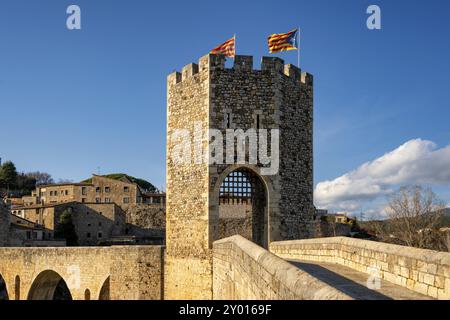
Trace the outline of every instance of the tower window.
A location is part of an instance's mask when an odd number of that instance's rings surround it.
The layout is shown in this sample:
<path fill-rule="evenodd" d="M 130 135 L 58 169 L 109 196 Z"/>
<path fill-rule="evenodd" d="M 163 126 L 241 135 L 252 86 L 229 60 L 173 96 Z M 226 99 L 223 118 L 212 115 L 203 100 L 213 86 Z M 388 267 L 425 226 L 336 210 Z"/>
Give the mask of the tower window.
<path fill-rule="evenodd" d="M 225 121 L 226 123 L 226 127 L 228 130 L 231 126 L 231 115 L 230 113 L 226 113 Z"/>

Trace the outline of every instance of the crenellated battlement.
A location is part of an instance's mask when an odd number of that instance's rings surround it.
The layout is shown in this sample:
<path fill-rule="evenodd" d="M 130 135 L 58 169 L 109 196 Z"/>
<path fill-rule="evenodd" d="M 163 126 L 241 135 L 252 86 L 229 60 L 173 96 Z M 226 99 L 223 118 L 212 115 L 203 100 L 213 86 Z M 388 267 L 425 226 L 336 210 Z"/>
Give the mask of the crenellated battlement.
<path fill-rule="evenodd" d="M 300 68 L 291 64 L 285 64 L 283 59 L 276 57 L 262 57 L 260 70 L 254 68 L 253 63 L 253 56 L 241 55 L 235 55 L 233 66 L 230 69 L 225 66 L 226 57 L 224 55 L 208 54 L 199 59 L 198 63 L 191 63 L 183 67 L 181 72 L 174 72 L 168 76 L 168 84 L 176 84 L 193 77 L 200 72 L 207 70 L 213 71 L 216 70 L 232 70 L 238 72 L 269 72 L 275 74 L 282 74 L 292 79 L 296 82 L 300 82 L 308 86 L 313 86 L 313 77 L 311 74 L 304 72 L 302 73 Z"/>

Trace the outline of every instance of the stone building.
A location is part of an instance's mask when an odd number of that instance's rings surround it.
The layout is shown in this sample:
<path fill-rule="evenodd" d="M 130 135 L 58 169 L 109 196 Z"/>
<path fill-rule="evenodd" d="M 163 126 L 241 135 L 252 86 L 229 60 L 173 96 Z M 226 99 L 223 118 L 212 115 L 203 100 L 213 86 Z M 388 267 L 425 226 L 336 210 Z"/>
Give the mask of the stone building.
<path fill-rule="evenodd" d="M 132 204 L 141 203 L 143 198 L 141 190 L 137 184 L 132 182 L 127 178 L 125 176 L 117 180 L 97 175 L 93 175 L 92 180 L 92 184 L 95 190 L 94 201 L 92 202 L 103 203 L 115 203 L 125 209 Z"/>
<path fill-rule="evenodd" d="M 203 299 L 211 298 L 212 269 L 211 264 L 211 249 L 213 241 L 237 231 L 266 249 L 271 241 L 306 238 L 310 236 L 310 226 L 314 212 L 313 201 L 313 166 L 312 151 L 313 99 L 313 77 L 292 65 L 285 65 L 280 58 L 262 57 L 261 70 L 254 70 L 252 56 L 235 56 L 233 68 L 225 68 L 225 57 L 218 55 L 206 55 L 200 59 L 198 65 L 193 63 L 184 67 L 181 73 L 175 72 L 168 76 L 167 85 L 167 182 L 166 291 L 166 298 Z M 245 160 L 234 164 L 223 164 L 215 162 L 222 151 L 209 147 L 209 136 L 217 129 L 225 136 L 229 131 L 238 129 L 247 132 L 248 145 Z M 279 150 L 271 150 L 272 144 L 267 147 L 268 153 L 279 151 L 279 157 L 274 157 L 273 161 L 279 161 L 277 171 L 272 174 L 264 174 L 273 163 L 268 164 L 259 157 L 257 162 L 252 162 L 248 153 L 252 139 L 259 141 L 259 151 L 263 146 L 261 129 L 267 129 L 270 133 L 268 141 L 279 132 Z M 175 156 L 181 151 L 195 154 L 188 163 L 180 163 Z M 229 143 L 236 147 L 245 142 L 232 139 Z M 242 212 L 238 217 L 227 217 L 227 212 Z M 179 132 L 188 134 L 188 141 L 181 141 Z M 243 226 L 236 223 L 235 218 L 247 221 Z M 236 210 L 230 209 L 232 205 L 237 205 Z M 240 157 L 234 153 L 232 160 Z"/>
<path fill-rule="evenodd" d="M 93 175 L 89 182 L 54 184 L 37 186 L 36 190 L 32 195 L 23 198 L 25 205 L 50 204 L 75 201 L 83 203 L 115 203 L 125 209 L 127 206 L 138 203 L 142 203 L 144 198 L 143 193 L 137 184 L 130 181 L 125 175 L 119 179 L 114 179 L 97 175 Z"/>
<path fill-rule="evenodd" d="M 86 246 L 91 245 L 97 245 L 105 242 L 116 236 L 125 234 L 126 222 L 125 213 L 122 208 L 114 203 L 82 203 L 75 201 L 69 202 L 31 206 L 22 208 L 23 218 L 54 232 L 57 228 L 59 222 L 59 218 L 62 213 L 67 212 L 72 215 L 72 219 L 78 239 L 78 244 Z"/>
<path fill-rule="evenodd" d="M 89 183 L 65 183 L 61 184 L 41 185 L 36 187 L 35 198 L 35 202 L 33 197 L 27 197 L 23 200 L 28 204 L 34 205 L 43 204 L 41 205 L 54 204 L 64 202 L 76 201 L 83 202 L 93 202 L 93 190 L 94 186 Z"/>
<path fill-rule="evenodd" d="M 66 245 L 66 241 L 64 240 L 54 238 L 54 230 L 47 229 L 43 226 L 22 218 L 14 215 L 10 215 L 11 221 L 8 239 L 8 246 L 15 247 L 61 247 Z"/>
<path fill-rule="evenodd" d="M 64 241 L 55 241 L 53 235 L 53 230 L 48 229 L 41 225 L 12 214 L 9 211 L 7 207 L 0 203 L 0 247 L 6 246 L 19 247 L 27 246 L 28 247 L 42 247 L 50 246 L 52 247 L 63 246 L 67 243 Z"/>
<path fill-rule="evenodd" d="M 145 243 L 160 244 L 164 242 L 165 230 L 165 193 L 149 192 L 143 190 L 137 183 L 132 181 L 125 175 L 118 174 L 114 177 L 94 175 L 89 179 L 80 183 L 70 183 L 43 185 L 38 186 L 31 196 L 22 197 L 23 206 L 11 206 L 11 212 L 17 216 L 55 231 L 59 215 L 68 208 L 73 211 L 76 230 L 80 245 L 95 245 L 106 242 L 110 244 L 115 242 L 116 238 L 121 237 L 119 243 Z M 91 214 L 81 214 L 86 211 Z"/>

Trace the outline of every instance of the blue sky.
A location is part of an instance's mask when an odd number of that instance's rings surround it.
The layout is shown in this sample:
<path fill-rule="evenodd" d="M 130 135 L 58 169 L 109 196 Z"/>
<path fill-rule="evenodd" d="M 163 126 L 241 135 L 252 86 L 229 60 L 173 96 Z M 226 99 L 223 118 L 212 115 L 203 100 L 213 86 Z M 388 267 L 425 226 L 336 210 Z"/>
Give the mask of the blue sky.
<path fill-rule="evenodd" d="M 334 180 L 414 139 L 434 142 L 434 149 L 444 148 L 450 144 L 450 92 L 449 88 L 450 50 L 448 15 L 450 3 L 444 0 L 426 1 L 369 1 L 359 0 L 337 1 L 231 1 L 222 2 L 202 1 L 44 0 L 38 1 L 0 0 L 0 157 L 14 161 L 20 171 L 46 170 L 56 178 L 80 180 L 94 173 L 123 172 L 148 179 L 159 187 L 165 185 L 165 171 L 166 75 L 199 58 L 236 32 L 238 54 L 254 54 L 256 62 L 267 53 L 266 35 L 288 31 L 297 26 L 301 27 L 301 68 L 315 75 L 314 165 L 315 183 Z M 82 30 L 70 31 L 66 28 L 66 8 L 71 4 L 80 5 L 82 12 Z M 379 4 L 382 14 L 382 30 L 366 29 L 366 8 L 371 4 Z M 449 181 L 428 180 L 440 196 L 450 204 Z M 362 209 L 372 208 L 379 197 L 366 200 L 356 199 Z M 296 52 L 277 54 L 288 63 L 297 63 Z M 336 204 L 325 201 L 330 208 L 342 208 Z"/>

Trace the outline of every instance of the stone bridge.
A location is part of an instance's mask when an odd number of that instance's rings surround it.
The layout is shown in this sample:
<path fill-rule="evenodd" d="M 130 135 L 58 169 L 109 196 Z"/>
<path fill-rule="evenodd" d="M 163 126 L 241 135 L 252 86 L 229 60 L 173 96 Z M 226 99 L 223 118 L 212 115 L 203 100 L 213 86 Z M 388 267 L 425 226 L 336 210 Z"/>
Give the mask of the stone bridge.
<path fill-rule="evenodd" d="M 236 236 L 214 242 L 213 255 L 213 296 L 217 299 L 366 299 L 375 300 L 398 299 L 450 299 L 450 253 L 427 250 L 357 239 L 341 237 L 274 242 L 270 243 L 270 252 L 239 236 Z"/>
<path fill-rule="evenodd" d="M 0 248 L 0 276 L 4 281 L 8 298 L 12 300 L 31 300 L 72 299 L 76 300 L 157 299 L 162 299 L 162 260 L 163 248 L 159 246 L 120 246 L 114 247 L 16 248 Z"/>
<path fill-rule="evenodd" d="M 213 299 L 364 299 L 450 299 L 450 253 L 439 252 L 342 237 L 272 242 L 269 251 L 240 236 L 237 235 L 214 242 L 212 250 L 212 284 L 211 291 Z M 0 279 L 5 281 L 8 298 L 14 300 L 74 299 L 79 300 L 111 299 L 150 300 L 164 299 L 164 292 L 171 289 L 164 281 L 165 267 L 165 248 L 161 246 L 115 246 L 109 247 L 45 248 L 0 248 Z"/>

